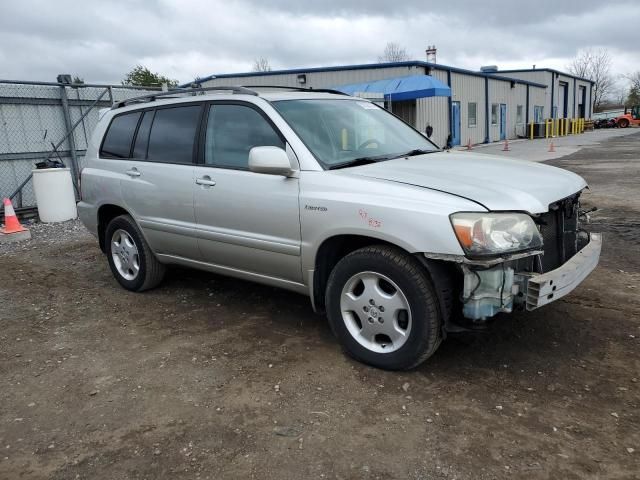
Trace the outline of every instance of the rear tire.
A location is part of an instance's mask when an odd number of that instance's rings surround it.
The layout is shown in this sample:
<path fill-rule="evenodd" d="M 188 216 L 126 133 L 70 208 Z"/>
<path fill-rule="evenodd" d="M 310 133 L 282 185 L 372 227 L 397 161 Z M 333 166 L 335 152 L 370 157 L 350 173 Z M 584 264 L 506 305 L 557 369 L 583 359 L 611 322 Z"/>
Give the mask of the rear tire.
<path fill-rule="evenodd" d="M 140 292 L 157 286 L 164 278 L 166 267 L 157 260 L 143 236 L 137 225 L 129 215 L 122 215 L 110 220 L 105 231 L 105 248 L 109 265 L 114 276 L 121 286 L 128 290 Z"/>
<path fill-rule="evenodd" d="M 413 368 L 423 362 L 435 352 L 442 340 L 442 315 L 434 286 L 425 268 L 414 257 L 398 248 L 387 246 L 370 246 L 354 251 L 340 260 L 331 273 L 326 290 L 327 314 L 331 328 L 347 352 L 356 359 L 375 367 L 391 370 L 401 370 Z"/>

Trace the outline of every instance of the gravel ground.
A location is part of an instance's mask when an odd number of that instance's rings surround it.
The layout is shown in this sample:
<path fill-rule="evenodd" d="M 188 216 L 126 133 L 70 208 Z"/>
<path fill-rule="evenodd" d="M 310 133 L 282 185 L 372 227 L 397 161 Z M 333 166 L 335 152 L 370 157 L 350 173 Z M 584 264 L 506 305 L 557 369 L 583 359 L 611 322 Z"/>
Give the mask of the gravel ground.
<path fill-rule="evenodd" d="M 63 245 L 70 241 L 85 240 L 92 238 L 91 234 L 87 231 L 79 220 L 73 220 L 71 221 L 56 223 L 42 223 L 35 221 L 22 222 L 23 226 L 29 229 L 32 237 L 30 241 L 17 242 L 13 243 L 0 243 L 0 256 L 18 252 L 23 252 L 42 249 L 44 247 L 59 245 Z"/>
<path fill-rule="evenodd" d="M 378 371 L 348 359 L 341 351 L 323 318 L 312 314 L 307 298 L 287 292 L 196 271 L 174 269 L 159 288 L 143 294 L 127 293 L 116 284 L 95 241 L 75 221 L 51 226 L 33 225 L 31 243 L 0 247 L 0 309 L 0 478 L 103 479 L 213 478 L 300 479 L 631 479 L 640 479 L 640 260 L 639 251 L 640 225 L 640 135 L 635 134 L 583 149 L 554 163 L 584 175 L 592 186 L 585 202 L 599 205 L 592 228 L 606 233 L 601 265 L 574 293 L 538 311 L 501 317 L 489 334 L 449 338 L 431 359 L 413 372 Z"/>

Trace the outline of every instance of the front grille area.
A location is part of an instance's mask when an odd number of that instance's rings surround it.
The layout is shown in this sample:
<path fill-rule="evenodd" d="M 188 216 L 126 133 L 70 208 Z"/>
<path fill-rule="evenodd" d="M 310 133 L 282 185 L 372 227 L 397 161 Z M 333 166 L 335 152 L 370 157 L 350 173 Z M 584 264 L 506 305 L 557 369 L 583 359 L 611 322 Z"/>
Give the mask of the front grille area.
<path fill-rule="evenodd" d="M 559 267 L 577 253 L 578 245 L 579 193 L 573 196 L 554 203 L 549 206 L 549 211 L 536 217 L 535 220 L 539 227 L 544 243 L 543 247 L 544 253 L 540 260 L 541 272 L 547 272 Z"/>

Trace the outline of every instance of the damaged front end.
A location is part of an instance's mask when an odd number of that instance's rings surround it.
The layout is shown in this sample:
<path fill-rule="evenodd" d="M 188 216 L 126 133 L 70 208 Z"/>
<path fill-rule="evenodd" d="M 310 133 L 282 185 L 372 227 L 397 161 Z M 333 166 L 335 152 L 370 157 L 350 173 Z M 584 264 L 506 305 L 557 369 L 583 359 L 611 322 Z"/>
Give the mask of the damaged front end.
<path fill-rule="evenodd" d="M 480 325 L 500 312 L 510 313 L 515 309 L 532 310 L 558 299 L 575 289 L 598 264 L 602 241 L 600 234 L 588 233 L 580 228 L 580 224 L 588 221 L 587 214 L 579 210 L 579 194 L 551 204 L 547 213 L 531 216 L 542 240 L 538 246 L 527 251 L 482 258 L 467 256 L 450 259 L 457 263 L 463 279 L 460 297 L 463 316 L 475 325 Z M 430 258 L 448 260 L 440 256 L 426 255 Z"/>

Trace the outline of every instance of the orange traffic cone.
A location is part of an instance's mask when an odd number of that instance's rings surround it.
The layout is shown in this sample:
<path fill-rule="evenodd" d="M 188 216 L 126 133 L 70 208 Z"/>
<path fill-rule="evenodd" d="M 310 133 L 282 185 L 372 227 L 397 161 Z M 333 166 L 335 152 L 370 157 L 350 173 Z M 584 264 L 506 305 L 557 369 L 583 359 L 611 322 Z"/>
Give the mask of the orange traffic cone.
<path fill-rule="evenodd" d="M 503 147 L 502 151 L 510 151 L 509 145 L 508 143 L 508 139 L 505 139 L 504 147 Z"/>
<path fill-rule="evenodd" d="M 23 227 L 20 223 L 16 215 L 12 204 L 10 198 L 4 198 L 4 221 L 5 225 L 4 228 L 0 228 L 0 241 L 6 240 L 11 241 L 25 240 L 31 238 L 29 230 Z"/>
<path fill-rule="evenodd" d="M 472 146 L 470 138 L 469 137 L 468 143 L 466 147 L 467 150 L 472 150 Z"/>
<path fill-rule="evenodd" d="M 548 152 L 555 152 L 554 142 L 552 141 L 549 146 Z"/>

